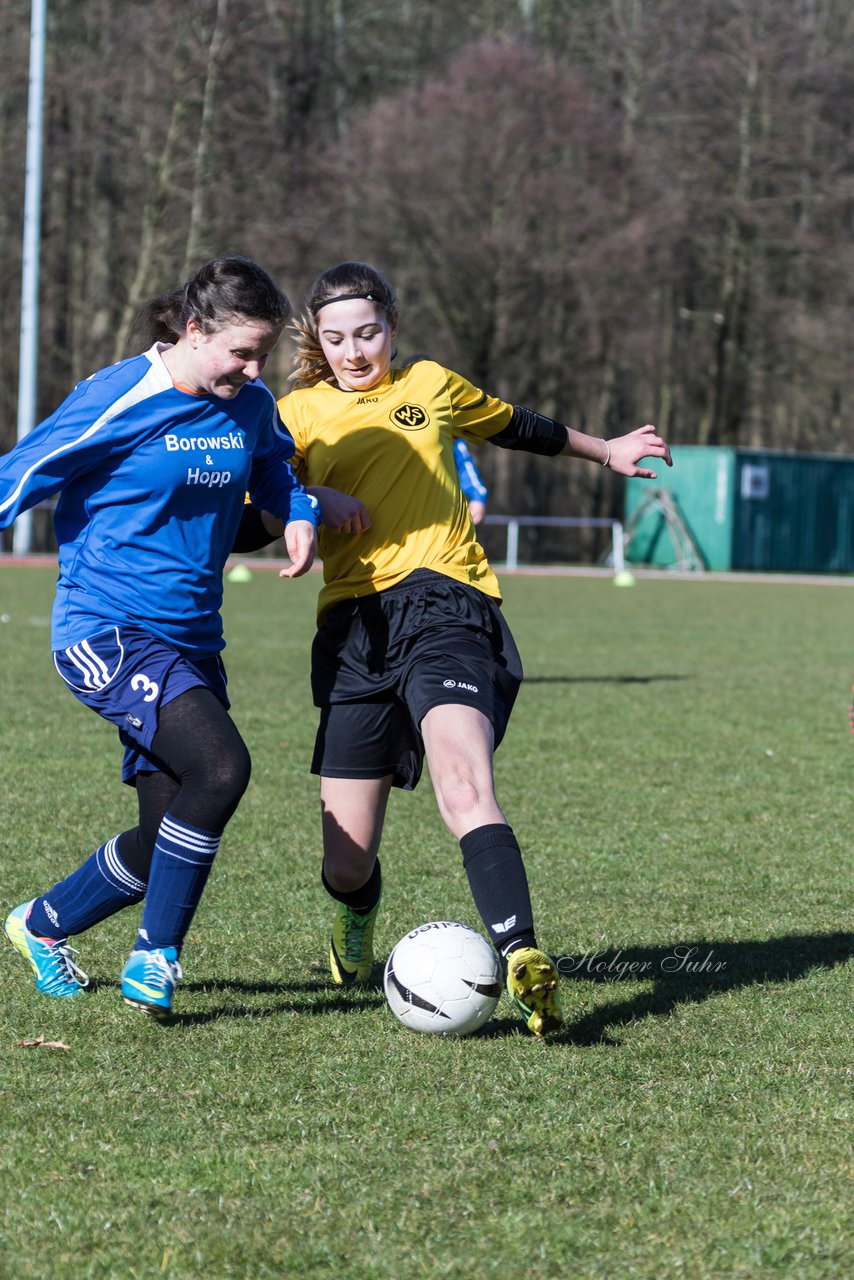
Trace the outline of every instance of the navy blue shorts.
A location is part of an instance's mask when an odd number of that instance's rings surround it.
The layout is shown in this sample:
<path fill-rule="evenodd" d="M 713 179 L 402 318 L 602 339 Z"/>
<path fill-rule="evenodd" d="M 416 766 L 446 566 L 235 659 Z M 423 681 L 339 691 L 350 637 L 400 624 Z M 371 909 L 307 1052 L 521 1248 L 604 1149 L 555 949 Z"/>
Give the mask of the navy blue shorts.
<path fill-rule="evenodd" d="M 230 705 L 227 695 L 225 670 L 219 654 L 195 659 L 184 655 L 163 640 L 139 628 L 112 626 L 66 649 L 54 651 L 54 662 L 59 675 L 79 700 L 102 717 L 116 725 L 125 750 L 122 768 L 122 781 L 133 785 L 139 772 L 159 772 L 165 768 L 150 750 L 158 726 L 160 709 L 192 687 L 209 688 L 227 709 Z"/>
<path fill-rule="evenodd" d="M 312 653 L 312 690 L 321 712 L 311 771 L 326 777 L 377 778 L 392 775 L 393 785 L 413 790 L 423 769 L 424 748 L 419 725 L 428 711 L 437 705 L 460 704 L 476 707 L 493 723 L 496 747 L 504 735 L 523 674 L 518 651 L 497 602 L 479 590 L 433 571 L 417 570 L 398 585 L 376 594 L 332 606 L 315 638 Z"/>

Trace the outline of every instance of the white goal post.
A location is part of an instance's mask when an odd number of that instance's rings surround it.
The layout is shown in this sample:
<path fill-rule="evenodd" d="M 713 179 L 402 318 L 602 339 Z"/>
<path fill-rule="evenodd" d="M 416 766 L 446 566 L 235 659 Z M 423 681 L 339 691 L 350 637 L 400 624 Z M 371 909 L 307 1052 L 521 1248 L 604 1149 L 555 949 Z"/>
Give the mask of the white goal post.
<path fill-rule="evenodd" d="M 502 568 L 513 571 L 519 567 L 518 551 L 520 527 L 544 526 L 549 527 L 592 527 L 611 528 L 611 549 L 605 564 L 612 568 L 615 575 L 623 572 L 625 568 L 624 539 L 623 525 L 619 520 L 603 518 L 515 516 L 486 514 L 482 524 L 496 526 L 505 526 L 507 531 L 505 558 Z M 39 503 L 33 510 L 45 509 L 54 510 L 57 504 L 55 498 Z M 0 558 L 4 554 L 0 544 Z"/>
<path fill-rule="evenodd" d="M 581 527 L 611 528 L 611 551 L 608 558 L 615 574 L 623 573 L 625 566 L 623 525 L 619 520 L 605 518 L 517 516 L 487 514 L 482 522 L 487 525 L 504 525 L 507 530 L 505 561 L 503 567 L 510 571 L 519 567 L 518 554 L 519 530 L 522 526 L 530 527 L 537 526 L 574 528 Z"/>

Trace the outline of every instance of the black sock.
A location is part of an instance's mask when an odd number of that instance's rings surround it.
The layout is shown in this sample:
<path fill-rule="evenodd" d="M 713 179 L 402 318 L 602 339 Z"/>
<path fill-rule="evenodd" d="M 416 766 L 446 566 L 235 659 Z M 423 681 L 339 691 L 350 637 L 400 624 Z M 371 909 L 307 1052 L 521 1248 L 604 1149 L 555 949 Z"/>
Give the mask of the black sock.
<path fill-rule="evenodd" d="M 492 942 L 504 964 L 511 951 L 523 946 L 536 946 L 531 904 L 526 874 L 519 845 L 511 828 L 504 824 L 489 824 L 473 830 L 460 839 L 464 866 L 474 901 Z"/>
<path fill-rule="evenodd" d="M 350 891 L 339 891 L 330 885 L 322 867 L 321 876 L 323 885 L 329 895 L 334 899 L 344 904 L 358 914 L 367 914 L 374 909 L 380 900 L 382 883 L 380 862 L 377 858 L 371 873 L 367 881 L 360 888 Z"/>

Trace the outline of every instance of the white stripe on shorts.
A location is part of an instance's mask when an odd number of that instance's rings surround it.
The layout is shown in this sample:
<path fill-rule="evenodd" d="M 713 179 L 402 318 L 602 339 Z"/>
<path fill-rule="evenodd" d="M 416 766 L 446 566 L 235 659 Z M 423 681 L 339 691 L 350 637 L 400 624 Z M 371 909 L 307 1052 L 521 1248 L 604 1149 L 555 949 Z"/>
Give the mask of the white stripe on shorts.
<path fill-rule="evenodd" d="M 97 667 L 83 650 L 82 645 L 78 644 L 66 649 L 66 656 L 81 673 L 86 689 L 96 689 L 102 687 L 103 681 L 101 673 Z"/>

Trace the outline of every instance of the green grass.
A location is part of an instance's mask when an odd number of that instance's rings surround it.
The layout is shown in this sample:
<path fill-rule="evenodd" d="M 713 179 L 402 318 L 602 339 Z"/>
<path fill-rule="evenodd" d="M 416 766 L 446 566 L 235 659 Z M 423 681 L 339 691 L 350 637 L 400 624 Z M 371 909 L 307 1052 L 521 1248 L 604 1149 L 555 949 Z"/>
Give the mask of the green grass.
<path fill-rule="evenodd" d="M 547 1048 L 525 1034 L 505 1003 L 480 1035 L 456 1043 L 412 1035 L 393 1021 L 378 990 L 352 996 L 330 989 L 324 965 L 330 909 L 319 886 L 316 781 L 306 773 L 315 724 L 306 679 L 317 577 L 291 584 L 259 572 L 248 585 L 227 588 L 228 661 L 235 716 L 254 754 L 254 781 L 228 832 L 186 948 L 177 1024 L 164 1030 L 122 1006 L 115 981 L 134 935 L 135 913 L 122 914 L 79 939 L 94 993 L 69 1004 L 38 997 L 12 948 L 1 947 L 0 1103 L 3 1125 L 0 1274 L 55 1280 L 88 1277 L 340 1277 L 352 1280 L 464 1277 L 835 1280 L 854 1271 L 851 1171 L 852 1032 L 850 1022 L 852 751 L 847 722 L 854 596 L 850 587 L 644 580 L 624 591 L 601 579 L 506 579 L 506 609 L 529 675 L 496 767 L 499 796 L 524 847 L 542 944 L 561 960 L 568 1031 Z M 0 566 L 0 677 L 2 704 L 0 907 L 10 907 L 65 874 L 106 837 L 133 823 L 133 795 L 118 782 L 119 751 L 112 730 L 78 706 L 52 671 L 47 628 L 53 573 Z M 384 843 L 386 891 L 378 938 L 382 955 L 415 922 L 445 916 L 477 925 L 454 842 L 440 824 L 427 780 L 414 795 L 394 795 Z M 39 1035 L 69 1044 L 69 1051 L 14 1047 Z"/>

